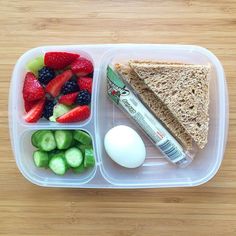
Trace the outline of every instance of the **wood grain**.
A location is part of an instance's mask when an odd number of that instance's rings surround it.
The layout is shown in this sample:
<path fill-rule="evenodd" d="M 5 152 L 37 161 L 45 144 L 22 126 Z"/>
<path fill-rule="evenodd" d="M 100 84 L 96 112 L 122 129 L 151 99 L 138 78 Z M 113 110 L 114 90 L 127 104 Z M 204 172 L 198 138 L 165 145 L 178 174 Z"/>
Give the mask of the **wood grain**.
<path fill-rule="evenodd" d="M 0 235 L 113 235 L 118 236 L 147 235 L 236 235 L 236 103 L 236 72 L 235 67 L 236 43 L 236 1 L 194 1 L 190 0 L 166 1 L 62 1 L 58 0 L 46 1 L 8 1 L 0 0 L 0 50 L 1 54 L 0 59 L 0 137 L 1 141 L 0 158 Z M 196 44 L 206 47 L 216 54 L 224 65 L 229 89 L 230 109 L 230 125 L 228 142 L 223 163 L 217 175 L 209 182 L 203 186 L 192 188 L 168 189 L 123 190 L 54 189 L 44 188 L 35 186 L 25 180 L 16 167 L 12 153 L 8 133 L 7 109 L 9 84 L 13 67 L 18 57 L 28 49 L 42 45 L 66 44 L 103 43 L 127 43 L 167 43 Z"/>

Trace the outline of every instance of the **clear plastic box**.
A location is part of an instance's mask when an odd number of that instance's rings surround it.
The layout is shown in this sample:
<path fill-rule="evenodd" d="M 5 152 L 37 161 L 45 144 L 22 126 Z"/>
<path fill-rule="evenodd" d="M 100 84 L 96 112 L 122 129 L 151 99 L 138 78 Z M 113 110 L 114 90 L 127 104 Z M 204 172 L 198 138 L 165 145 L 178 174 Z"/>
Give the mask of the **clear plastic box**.
<path fill-rule="evenodd" d="M 13 72 L 9 94 L 9 123 L 12 147 L 17 165 L 24 177 L 33 183 L 41 186 L 52 187 L 95 188 L 130 188 L 173 187 L 196 186 L 204 183 L 211 179 L 217 172 L 221 164 L 227 139 L 228 125 L 228 99 L 227 88 L 223 68 L 216 56 L 206 49 L 198 46 L 186 45 L 124 44 L 109 44 L 105 45 L 80 45 L 58 46 L 48 46 L 31 49 L 21 56 L 17 62 Z M 107 97 L 106 88 L 106 69 L 108 64 L 126 61 L 130 59 L 149 59 L 169 61 L 180 61 L 188 63 L 203 64 L 210 64 L 212 69 L 210 76 L 210 125 L 209 130 L 208 143 L 204 149 L 199 151 L 190 165 L 186 168 L 182 169 L 170 164 L 138 128 L 134 126 L 131 120 L 117 108 L 111 102 Z M 93 61 L 94 67 L 93 91 L 90 118 L 81 123 L 61 124 L 45 121 L 39 121 L 38 123 L 30 124 L 25 122 L 22 117 L 24 112 L 23 106 L 22 89 L 25 72 L 25 65 L 31 59 L 43 54 L 48 51 L 59 51 L 76 52 Z M 86 131 L 92 135 L 95 152 L 96 166 L 80 175 L 69 172 L 63 176 L 57 176 L 49 171 L 35 167 L 32 158 L 32 153 L 34 148 L 31 144 L 30 140 L 32 132 L 39 129 L 81 129 Z M 126 169 L 117 165 L 107 155 L 104 149 L 103 140 L 106 132 L 111 128 L 120 124 L 124 124 L 133 127 L 140 135 L 145 143 L 147 151 L 147 156 L 145 162 L 141 167 L 134 169 Z"/>

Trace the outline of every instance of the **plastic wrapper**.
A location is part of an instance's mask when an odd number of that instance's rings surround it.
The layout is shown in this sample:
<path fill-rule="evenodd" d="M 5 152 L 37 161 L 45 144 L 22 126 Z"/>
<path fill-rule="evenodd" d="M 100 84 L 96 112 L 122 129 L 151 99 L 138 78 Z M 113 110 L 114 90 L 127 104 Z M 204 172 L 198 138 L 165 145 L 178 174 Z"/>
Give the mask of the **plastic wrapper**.
<path fill-rule="evenodd" d="M 151 112 L 140 100 L 135 94 L 131 87 L 123 82 L 122 78 L 118 74 L 111 66 L 107 66 L 107 89 L 108 97 L 140 127 L 141 129 L 152 142 L 163 154 L 168 161 L 180 167 L 185 167 L 189 165 L 192 161 L 197 150 L 194 148 L 190 151 L 185 149 L 171 134 L 163 125 Z"/>

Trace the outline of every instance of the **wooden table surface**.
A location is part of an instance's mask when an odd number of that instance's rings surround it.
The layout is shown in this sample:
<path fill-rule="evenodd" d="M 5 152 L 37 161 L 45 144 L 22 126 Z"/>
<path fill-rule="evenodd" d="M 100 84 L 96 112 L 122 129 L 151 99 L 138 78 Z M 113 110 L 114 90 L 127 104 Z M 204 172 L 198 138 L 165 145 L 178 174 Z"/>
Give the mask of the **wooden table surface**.
<path fill-rule="evenodd" d="M 194 1 L 190 0 L 180 1 L 80 1 L 73 0 L 65 1 L 30 1 L 0 0 L 0 108 L 0 137 L 1 141 L 0 158 L 0 235 L 112 235 L 121 236 L 144 235 L 236 235 L 236 81 L 236 1 Z M 13 67 L 18 57 L 28 49 L 42 45 L 65 44 L 86 44 L 89 43 L 165 43 L 196 44 L 207 48 L 217 55 L 223 64 L 228 82 L 230 106 L 230 126 L 227 146 L 223 163 L 217 175 L 209 182 L 202 186 L 191 188 L 130 190 L 54 189 L 44 188 L 36 186 L 24 179 L 17 169 L 11 149 L 8 131 L 8 94 L 9 84 Z"/>

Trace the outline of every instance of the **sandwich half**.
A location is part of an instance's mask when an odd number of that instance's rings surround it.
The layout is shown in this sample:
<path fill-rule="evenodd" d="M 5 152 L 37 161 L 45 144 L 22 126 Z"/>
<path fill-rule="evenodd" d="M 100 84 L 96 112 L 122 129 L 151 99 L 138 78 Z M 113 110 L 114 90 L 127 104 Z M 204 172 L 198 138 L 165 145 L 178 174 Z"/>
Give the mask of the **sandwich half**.
<path fill-rule="evenodd" d="M 156 97 L 161 104 L 168 108 L 169 111 L 178 122 L 192 138 L 200 148 L 204 148 L 207 142 L 209 122 L 209 115 L 208 111 L 209 103 L 209 84 L 208 75 L 210 70 L 209 66 L 201 65 L 175 64 L 177 63 L 170 64 L 153 62 L 130 61 L 129 64 L 139 78 Z"/>
<path fill-rule="evenodd" d="M 143 104 L 147 106 L 155 116 L 159 118 L 160 120 L 171 132 L 184 146 L 189 151 L 192 147 L 192 140 L 191 136 L 187 133 L 183 127 L 173 115 L 165 105 L 163 105 L 162 101 L 157 97 L 155 95 L 148 87 L 144 82 L 135 72 L 129 65 L 123 64 L 116 64 L 115 67 L 116 70 L 120 75 L 125 82 L 131 86 L 134 91 L 139 97 Z"/>

